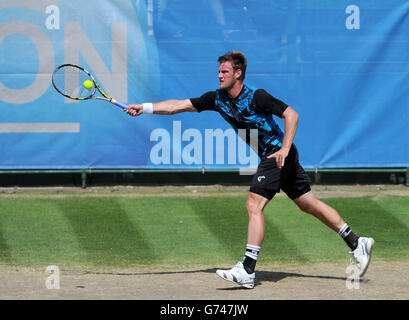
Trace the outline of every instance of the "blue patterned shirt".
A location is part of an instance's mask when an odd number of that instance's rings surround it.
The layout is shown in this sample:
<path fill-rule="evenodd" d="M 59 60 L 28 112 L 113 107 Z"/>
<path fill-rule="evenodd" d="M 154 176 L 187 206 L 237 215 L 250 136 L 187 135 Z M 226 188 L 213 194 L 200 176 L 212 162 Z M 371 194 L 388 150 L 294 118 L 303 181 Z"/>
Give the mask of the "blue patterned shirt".
<path fill-rule="evenodd" d="M 258 129 L 258 155 L 261 157 L 279 150 L 282 146 L 284 134 L 274 119 L 274 115 L 281 117 L 288 105 L 270 95 L 265 90 L 256 88 L 251 86 L 244 85 L 242 90 L 236 98 L 229 97 L 226 91 L 221 89 L 214 91 L 210 91 L 198 98 L 194 98 L 190 99 L 194 107 L 200 112 L 206 110 L 211 110 L 219 112 L 224 119 L 236 130 L 241 129 L 246 129 L 246 142 L 250 143 L 250 129 Z"/>

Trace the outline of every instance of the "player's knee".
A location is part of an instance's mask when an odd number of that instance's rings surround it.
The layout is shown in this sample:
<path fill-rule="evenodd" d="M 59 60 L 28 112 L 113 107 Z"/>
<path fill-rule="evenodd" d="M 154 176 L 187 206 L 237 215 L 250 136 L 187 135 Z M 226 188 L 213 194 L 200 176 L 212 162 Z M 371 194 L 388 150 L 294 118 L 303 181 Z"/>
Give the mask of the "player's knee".
<path fill-rule="evenodd" d="M 260 206 L 257 202 L 253 201 L 250 199 L 248 199 L 246 203 L 246 209 L 249 216 L 261 214 L 263 214 L 262 206 Z"/>
<path fill-rule="evenodd" d="M 251 200 L 249 198 L 246 203 L 246 209 L 248 214 L 250 215 L 250 213 L 254 210 L 254 206 Z"/>
<path fill-rule="evenodd" d="M 263 215 L 263 211 L 265 206 L 266 206 L 269 201 L 268 199 L 255 193 L 249 192 L 246 204 L 247 214 L 248 212 L 249 217 L 260 215 Z"/>

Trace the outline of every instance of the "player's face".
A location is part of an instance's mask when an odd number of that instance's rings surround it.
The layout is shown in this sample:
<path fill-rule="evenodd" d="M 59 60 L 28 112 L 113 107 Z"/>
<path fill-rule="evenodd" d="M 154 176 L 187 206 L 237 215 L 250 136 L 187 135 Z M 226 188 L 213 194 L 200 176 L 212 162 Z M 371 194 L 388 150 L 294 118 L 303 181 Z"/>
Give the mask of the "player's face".
<path fill-rule="evenodd" d="M 237 71 L 241 71 L 239 70 L 234 71 L 232 64 L 229 60 L 220 64 L 219 69 L 218 77 L 219 79 L 219 85 L 220 89 L 228 90 L 232 88 L 235 84 L 239 76 Z"/>

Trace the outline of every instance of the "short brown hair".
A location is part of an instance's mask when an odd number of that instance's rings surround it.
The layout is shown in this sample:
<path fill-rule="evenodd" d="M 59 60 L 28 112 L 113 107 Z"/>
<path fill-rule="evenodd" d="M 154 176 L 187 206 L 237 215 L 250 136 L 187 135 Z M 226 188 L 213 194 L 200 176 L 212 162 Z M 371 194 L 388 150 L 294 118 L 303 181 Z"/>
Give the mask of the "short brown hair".
<path fill-rule="evenodd" d="M 244 80 L 247 66 L 247 61 L 245 56 L 242 52 L 236 51 L 231 51 L 219 57 L 218 60 L 219 63 L 223 63 L 227 61 L 231 61 L 234 70 L 240 70 L 242 71 L 240 79 L 242 81 Z"/>

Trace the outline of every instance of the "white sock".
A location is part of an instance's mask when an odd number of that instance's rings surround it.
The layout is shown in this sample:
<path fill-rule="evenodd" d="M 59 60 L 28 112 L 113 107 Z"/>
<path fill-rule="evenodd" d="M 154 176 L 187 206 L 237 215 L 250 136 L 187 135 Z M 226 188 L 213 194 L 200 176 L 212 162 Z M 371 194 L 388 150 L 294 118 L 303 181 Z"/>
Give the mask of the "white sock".
<path fill-rule="evenodd" d="M 258 255 L 261 248 L 262 247 L 251 245 L 252 244 L 248 244 L 246 245 L 246 249 L 245 256 L 246 256 L 253 259 L 257 261 Z"/>
<path fill-rule="evenodd" d="M 338 233 L 342 238 L 346 238 L 349 234 L 351 231 L 351 230 L 348 225 L 348 224 L 345 223 L 338 232 Z"/>

